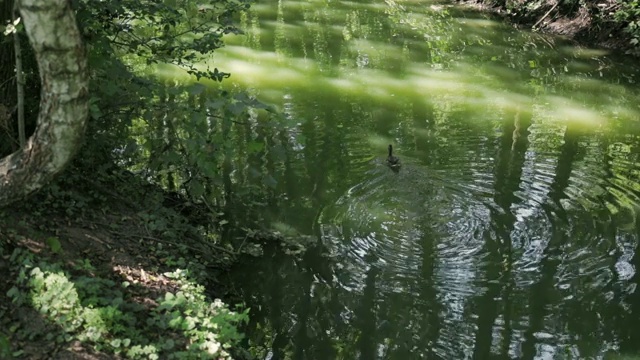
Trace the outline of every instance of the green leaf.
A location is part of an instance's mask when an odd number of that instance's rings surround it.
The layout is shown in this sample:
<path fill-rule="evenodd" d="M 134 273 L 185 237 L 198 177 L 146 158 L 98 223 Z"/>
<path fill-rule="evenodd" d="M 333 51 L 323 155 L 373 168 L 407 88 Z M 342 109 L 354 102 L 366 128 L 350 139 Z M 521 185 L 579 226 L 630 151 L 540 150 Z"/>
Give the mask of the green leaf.
<path fill-rule="evenodd" d="M 247 150 L 249 154 L 256 153 L 262 151 L 264 148 L 264 143 L 260 142 L 252 141 L 247 144 Z"/>
<path fill-rule="evenodd" d="M 245 102 L 250 100 L 249 96 L 245 93 L 243 92 L 237 93 L 234 97 L 236 100 Z"/>
<path fill-rule="evenodd" d="M 238 115 L 245 111 L 247 108 L 246 104 L 245 104 L 242 102 L 236 102 L 227 106 L 228 110 L 235 115 Z"/>
<path fill-rule="evenodd" d="M 57 254 L 61 252 L 62 248 L 61 244 L 58 238 L 56 237 L 50 237 L 45 240 L 46 243 L 54 254 Z"/>
<path fill-rule="evenodd" d="M 222 108 L 225 104 L 226 102 L 223 100 L 218 100 L 214 101 L 208 101 L 206 102 L 206 106 L 210 109 L 214 110 Z"/>
<path fill-rule="evenodd" d="M 8 297 L 13 298 L 18 298 L 20 294 L 20 290 L 15 286 L 14 286 L 8 290 L 6 294 Z"/>
<path fill-rule="evenodd" d="M 102 88 L 101 90 L 108 96 L 112 96 L 116 94 L 119 90 L 118 86 L 115 83 L 111 82 L 106 82 Z"/>
<path fill-rule="evenodd" d="M 177 152 L 173 151 L 168 151 L 165 155 L 166 161 L 171 164 L 177 164 L 182 162 L 181 159 L 181 157 Z"/>
<path fill-rule="evenodd" d="M 193 197 L 197 198 L 205 194 L 205 189 L 203 185 L 198 181 L 193 179 L 190 183 L 190 192 Z"/>
<path fill-rule="evenodd" d="M 1 335 L 0 336 L 0 358 L 7 358 L 11 352 L 11 345 L 7 336 Z"/>
<path fill-rule="evenodd" d="M 203 84 L 197 83 L 196 83 L 188 87 L 188 92 L 193 95 L 198 95 L 202 93 L 206 88 Z"/>
<path fill-rule="evenodd" d="M 164 344 L 162 347 L 166 350 L 170 350 L 174 348 L 175 344 L 174 340 L 172 339 L 168 339 Z"/>
<path fill-rule="evenodd" d="M 96 103 L 91 103 L 89 107 L 89 112 L 92 118 L 96 120 L 100 119 L 102 116 L 102 112 L 99 107 Z"/>

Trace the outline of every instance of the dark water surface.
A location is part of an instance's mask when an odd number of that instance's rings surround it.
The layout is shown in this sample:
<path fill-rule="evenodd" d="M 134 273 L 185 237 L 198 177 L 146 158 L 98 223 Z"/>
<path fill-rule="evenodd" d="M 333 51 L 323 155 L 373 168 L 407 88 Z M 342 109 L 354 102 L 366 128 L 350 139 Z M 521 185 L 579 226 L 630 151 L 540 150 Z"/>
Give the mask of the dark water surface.
<path fill-rule="evenodd" d="M 216 54 L 211 64 L 234 75 L 226 83 L 230 88 L 245 89 L 279 108 L 289 126 L 269 135 L 256 127 L 240 131 L 238 147 L 247 155 L 248 163 L 234 169 L 234 182 L 250 181 L 269 190 L 265 214 L 265 224 L 307 244 L 302 256 L 267 246 L 262 256 L 244 261 L 234 282 L 252 308 L 249 342 L 264 359 L 574 359 L 601 358 L 608 354 L 640 355 L 640 294 L 637 281 L 640 198 L 640 67 L 631 59 L 609 56 L 605 51 L 574 46 L 560 39 L 515 30 L 483 16 L 429 1 L 318 1 L 259 1 L 241 20 L 247 34 L 230 38 L 230 46 Z M 397 174 L 385 166 L 386 145 L 393 143 L 404 165 Z"/>

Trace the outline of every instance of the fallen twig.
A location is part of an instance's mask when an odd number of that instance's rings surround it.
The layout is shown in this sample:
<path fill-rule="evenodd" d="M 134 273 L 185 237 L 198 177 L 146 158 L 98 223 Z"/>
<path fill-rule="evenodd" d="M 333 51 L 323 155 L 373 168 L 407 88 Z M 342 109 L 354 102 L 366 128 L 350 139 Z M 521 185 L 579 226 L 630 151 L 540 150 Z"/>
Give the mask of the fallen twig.
<path fill-rule="evenodd" d="M 533 25 L 533 28 L 535 28 L 547 17 L 548 17 L 551 12 L 558 6 L 559 2 L 558 0 L 546 14 L 541 18 Z"/>

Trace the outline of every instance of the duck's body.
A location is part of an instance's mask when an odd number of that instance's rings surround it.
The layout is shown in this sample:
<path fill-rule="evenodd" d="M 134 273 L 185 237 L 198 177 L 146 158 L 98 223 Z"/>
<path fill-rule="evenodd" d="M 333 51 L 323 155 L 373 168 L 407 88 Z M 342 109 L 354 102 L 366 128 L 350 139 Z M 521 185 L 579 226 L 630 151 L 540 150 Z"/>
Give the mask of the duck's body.
<path fill-rule="evenodd" d="M 399 158 L 393 155 L 393 149 L 392 145 L 389 145 L 388 148 L 388 154 L 387 163 L 390 167 L 395 168 L 399 168 L 401 164 Z"/>

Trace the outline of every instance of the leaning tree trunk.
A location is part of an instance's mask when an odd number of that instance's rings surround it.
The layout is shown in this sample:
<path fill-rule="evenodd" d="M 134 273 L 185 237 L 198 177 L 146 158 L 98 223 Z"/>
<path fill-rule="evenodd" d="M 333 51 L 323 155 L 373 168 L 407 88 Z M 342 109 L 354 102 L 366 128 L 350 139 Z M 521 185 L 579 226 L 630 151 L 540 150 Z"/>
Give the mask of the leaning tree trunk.
<path fill-rule="evenodd" d="M 0 207 L 19 200 L 39 189 L 64 169 L 80 146 L 86 125 L 88 114 L 88 77 L 86 55 L 74 14 L 69 0 L 20 0 L 20 12 L 28 37 L 37 59 L 42 86 L 42 90 L 37 127 L 33 136 L 29 138 L 24 148 L 0 160 Z"/>

